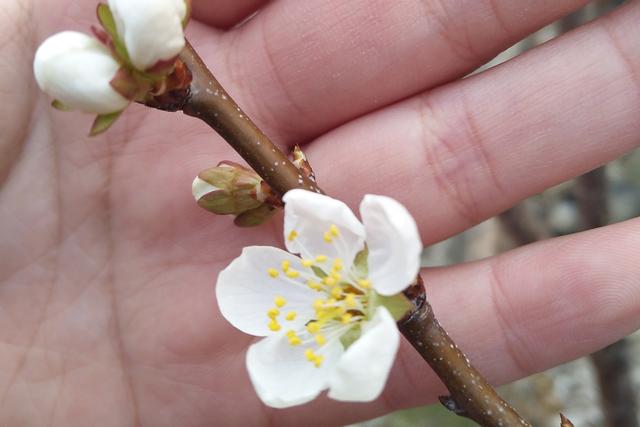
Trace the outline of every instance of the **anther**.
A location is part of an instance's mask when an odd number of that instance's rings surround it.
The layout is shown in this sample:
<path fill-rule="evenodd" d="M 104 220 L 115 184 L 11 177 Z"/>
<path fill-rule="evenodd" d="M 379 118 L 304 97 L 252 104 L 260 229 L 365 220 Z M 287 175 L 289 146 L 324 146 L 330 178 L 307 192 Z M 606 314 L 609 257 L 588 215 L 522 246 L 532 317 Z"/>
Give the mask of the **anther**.
<path fill-rule="evenodd" d="M 329 258 L 325 255 L 319 255 L 317 256 L 316 257 L 316 262 L 322 263 L 326 261 Z"/>
<path fill-rule="evenodd" d="M 281 329 L 281 325 L 277 322 L 275 320 L 271 320 L 273 321 L 269 322 L 268 327 L 271 331 L 278 331 Z"/>
<path fill-rule="evenodd" d="M 290 266 L 290 262 L 289 260 L 285 260 L 281 262 L 281 267 L 284 272 L 287 272 L 289 270 Z"/>
<path fill-rule="evenodd" d="M 324 236 L 324 241 L 327 243 L 331 243 L 333 241 L 333 237 L 330 232 L 325 232 L 323 238 Z"/>
<path fill-rule="evenodd" d="M 294 230 L 293 230 L 289 233 L 288 238 L 288 240 L 291 241 L 295 240 L 298 236 L 298 233 Z"/>
<path fill-rule="evenodd" d="M 355 308 L 357 304 L 356 299 L 354 294 L 347 294 L 345 301 L 346 305 L 350 308 Z"/>
<path fill-rule="evenodd" d="M 267 316 L 272 319 L 275 319 L 280 313 L 280 311 L 276 308 L 272 308 L 267 311 Z"/>
<path fill-rule="evenodd" d="M 323 334 L 319 334 L 315 336 L 315 340 L 318 345 L 321 346 L 325 344 L 326 343 L 326 339 Z"/>
<path fill-rule="evenodd" d="M 275 305 L 279 308 L 282 308 L 287 302 L 285 298 L 281 296 L 276 296 L 274 300 Z"/>
<path fill-rule="evenodd" d="M 366 279 L 360 279 L 359 281 L 358 279 L 358 284 L 361 288 L 365 289 L 369 289 L 371 287 L 371 283 L 370 280 Z"/>
<path fill-rule="evenodd" d="M 315 334 L 315 333 L 319 332 L 320 328 L 320 324 L 317 322 L 310 322 L 307 326 L 306 328 L 309 333 Z"/>
<path fill-rule="evenodd" d="M 269 268 L 267 271 L 269 276 L 273 278 L 277 278 L 279 274 L 278 270 L 277 270 L 274 268 Z"/>
<path fill-rule="evenodd" d="M 332 288 L 330 293 L 332 297 L 337 298 L 339 298 L 342 294 L 342 290 L 340 287 L 336 286 L 337 287 Z"/>
<path fill-rule="evenodd" d="M 285 319 L 288 321 L 292 321 L 296 319 L 297 313 L 295 311 L 291 311 L 286 314 Z"/>
<path fill-rule="evenodd" d="M 333 224 L 331 224 L 329 232 L 330 232 L 332 236 L 337 237 L 340 235 L 339 230 L 337 226 Z"/>
<path fill-rule="evenodd" d="M 296 270 L 292 269 L 288 269 L 285 274 L 286 274 L 287 277 L 292 278 L 296 278 L 300 276 L 300 273 Z"/>
<path fill-rule="evenodd" d="M 337 280 L 333 277 L 331 276 L 327 276 L 322 279 L 323 283 L 327 286 L 331 286 L 335 285 L 336 281 Z"/>
<path fill-rule="evenodd" d="M 301 262 L 302 266 L 307 268 L 312 267 L 314 263 L 313 260 L 302 260 Z"/>

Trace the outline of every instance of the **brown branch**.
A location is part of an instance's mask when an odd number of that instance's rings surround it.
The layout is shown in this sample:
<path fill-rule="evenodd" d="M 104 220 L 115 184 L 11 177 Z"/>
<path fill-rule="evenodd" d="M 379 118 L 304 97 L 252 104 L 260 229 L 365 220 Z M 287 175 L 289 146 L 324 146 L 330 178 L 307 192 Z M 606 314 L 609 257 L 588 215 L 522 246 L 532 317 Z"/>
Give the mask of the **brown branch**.
<path fill-rule="evenodd" d="M 209 125 L 229 143 L 244 159 L 278 194 L 283 195 L 292 188 L 302 188 L 312 191 L 320 191 L 315 183 L 302 174 L 275 145 L 252 121 L 241 109 L 218 82 L 191 45 L 187 43 L 187 47 L 179 57 L 191 71 L 193 79 L 188 97 L 182 105 L 182 109 L 185 114 L 201 119 Z"/>
<path fill-rule="evenodd" d="M 500 397 L 494 389 L 473 366 L 468 359 L 457 346 L 442 327 L 436 318 L 432 308 L 424 296 L 424 286 L 420 278 L 418 282 L 408 293 L 417 309 L 398 323 L 399 328 L 405 337 L 428 363 L 449 390 L 450 396 L 440 398 L 441 403 L 450 410 L 457 414 L 471 419 L 483 426 L 531 426 L 511 406 Z"/>
<path fill-rule="evenodd" d="M 203 120 L 224 138 L 267 183 L 281 195 L 294 188 L 302 188 L 313 191 L 321 191 L 316 184 L 297 169 L 288 159 L 246 115 L 217 81 L 190 44 L 180 55 L 180 59 L 192 73 L 193 79 L 189 88 L 182 88 L 146 104 L 151 107 L 173 111 L 182 110 L 186 114 Z M 442 398 L 443 403 L 458 414 L 468 417 L 487 427 L 530 426 L 507 404 L 501 399 L 486 380 L 475 370 L 439 324 L 426 300 L 422 281 L 418 276 L 418 284 L 408 289 L 405 293 L 415 304 L 416 309 L 398 324 L 400 330 L 437 374 L 450 391 L 452 398 Z"/>

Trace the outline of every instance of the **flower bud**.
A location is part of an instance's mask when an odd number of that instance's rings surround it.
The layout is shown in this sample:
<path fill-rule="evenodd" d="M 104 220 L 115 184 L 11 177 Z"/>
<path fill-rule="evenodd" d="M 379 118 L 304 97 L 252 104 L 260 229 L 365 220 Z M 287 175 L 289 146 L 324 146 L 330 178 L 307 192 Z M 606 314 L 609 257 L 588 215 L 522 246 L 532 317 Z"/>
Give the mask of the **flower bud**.
<path fill-rule="evenodd" d="M 242 213 L 259 207 L 264 204 L 267 197 L 262 179 L 254 172 L 240 165 L 230 162 L 222 162 L 216 167 L 203 171 L 195 178 L 192 188 L 194 197 L 200 206 L 213 213 L 224 215 L 229 214 L 238 215 Z"/>
<path fill-rule="evenodd" d="M 187 17 L 189 9 L 189 3 L 185 0 L 109 0 L 108 4 L 113 16 L 118 33 L 125 45 L 132 63 L 134 67 L 141 71 L 149 71 L 173 60 L 185 46 L 185 40 L 183 30 L 183 22 Z"/>
<path fill-rule="evenodd" d="M 54 98 L 58 105 L 90 113 L 95 113 L 101 115 L 114 113 L 123 110 L 130 102 L 114 90 L 110 84 L 120 67 L 107 48 L 97 40 L 78 32 L 67 31 L 53 35 L 43 42 L 36 52 L 34 62 L 34 73 L 38 84 L 43 91 Z"/>

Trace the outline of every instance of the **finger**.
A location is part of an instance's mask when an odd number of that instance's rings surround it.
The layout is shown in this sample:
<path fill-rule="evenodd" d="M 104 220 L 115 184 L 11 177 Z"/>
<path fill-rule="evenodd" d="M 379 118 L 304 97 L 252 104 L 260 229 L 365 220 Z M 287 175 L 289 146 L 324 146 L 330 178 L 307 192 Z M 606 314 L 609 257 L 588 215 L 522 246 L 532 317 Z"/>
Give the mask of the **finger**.
<path fill-rule="evenodd" d="M 11 2 L 4 5 L 0 18 L 0 56 L 6 59 L 0 62 L 0 91 L 3 101 L 0 105 L 0 128 L 2 132 L 0 136 L 0 188 L 4 184 L 21 153 L 30 118 L 29 113 L 33 105 L 35 94 L 34 80 L 24 77 L 31 71 L 31 59 L 28 53 L 31 40 L 29 16 L 30 12 L 30 4 L 18 2 Z"/>
<path fill-rule="evenodd" d="M 444 326 L 477 366 L 493 383 L 500 384 L 552 367 L 600 349 L 640 328 L 640 266 L 637 262 L 640 256 L 640 219 L 572 236 L 539 243 L 487 260 L 457 267 L 426 272 L 427 290 L 436 313 Z M 402 394 L 395 397 L 402 401 L 411 400 L 411 391 L 405 386 L 392 390 Z M 404 366 L 416 366 L 419 361 L 417 355 L 408 353 Z M 434 386 L 425 386 L 433 391 Z"/>
<path fill-rule="evenodd" d="M 231 83 L 230 88 L 250 114 L 277 140 L 290 142 L 300 140 L 327 130 L 354 117 L 468 73 L 522 37 L 587 2 L 582 0 L 528 2 L 501 0 L 476 2 L 460 1 L 414 0 L 399 2 L 361 0 L 345 2 L 340 0 L 309 2 L 286 0 L 270 4 L 252 21 L 223 39 L 222 45 L 195 45 L 200 49 L 208 49 L 210 62 L 215 70 L 220 70 L 223 80 Z"/>
<path fill-rule="evenodd" d="M 194 18 L 209 25 L 220 28 L 229 28 L 241 22 L 241 21 L 257 11 L 261 7 L 269 1 L 267 0 L 194 0 L 192 5 Z"/>
<path fill-rule="evenodd" d="M 633 2 L 609 18 L 605 18 L 492 70 L 409 100 L 351 123 L 327 135 L 308 147 L 308 154 L 325 191 L 347 200 L 354 206 L 362 193 L 389 194 L 400 199 L 419 219 L 426 242 L 435 242 L 498 213 L 524 198 L 596 167 L 621 155 L 639 145 L 640 83 L 640 32 L 636 22 L 640 16 L 640 4 Z M 338 162 L 341 174 L 322 172 L 336 169 Z"/>

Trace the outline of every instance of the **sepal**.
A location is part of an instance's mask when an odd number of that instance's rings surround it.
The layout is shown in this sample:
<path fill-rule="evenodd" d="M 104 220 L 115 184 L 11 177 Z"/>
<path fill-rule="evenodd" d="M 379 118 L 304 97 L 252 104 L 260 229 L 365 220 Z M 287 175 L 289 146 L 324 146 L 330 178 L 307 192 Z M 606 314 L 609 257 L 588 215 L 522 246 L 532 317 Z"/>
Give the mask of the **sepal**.
<path fill-rule="evenodd" d="M 110 128 L 122 114 L 122 110 L 114 113 L 102 115 L 98 115 L 95 120 L 90 131 L 90 136 L 96 136 L 104 132 Z"/>

